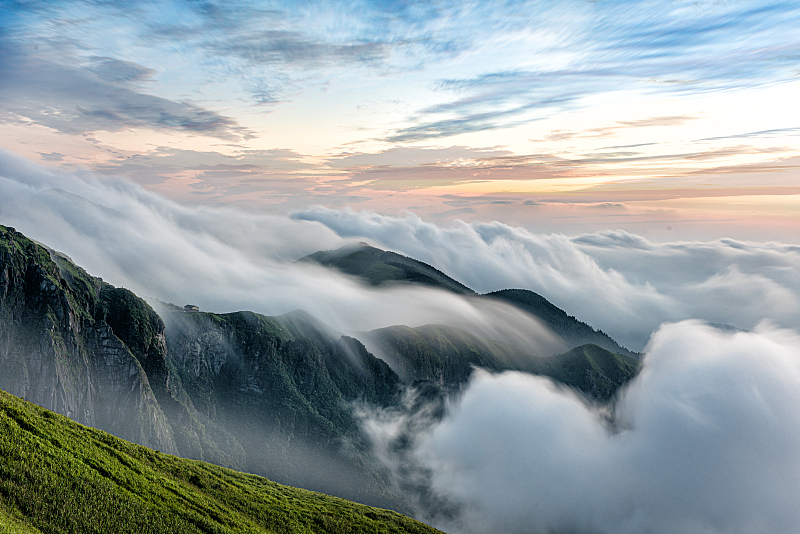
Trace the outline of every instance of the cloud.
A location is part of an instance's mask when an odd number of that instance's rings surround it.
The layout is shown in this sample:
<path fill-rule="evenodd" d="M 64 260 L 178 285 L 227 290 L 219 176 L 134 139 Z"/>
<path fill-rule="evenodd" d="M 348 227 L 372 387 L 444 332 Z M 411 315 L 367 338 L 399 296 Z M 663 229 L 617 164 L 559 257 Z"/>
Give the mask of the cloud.
<path fill-rule="evenodd" d="M 699 118 L 685 115 L 680 116 L 660 116 L 628 121 L 617 121 L 611 126 L 592 128 L 582 131 L 578 131 L 554 130 L 546 136 L 544 140 L 551 141 L 557 141 L 578 138 L 590 138 L 610 136 L 623 129 L 678 126 L 682 125 L 692 120 Z M 627 145 L 623 147 L 606 147 L 609 148 L 628 148 L 644 146 L 646 144 L 639 144 L 635 145 Z M 543 140 L 532 140 L 536 142 Z"/>
<path fill-rule="evenodd" d="M 427 165 L 457 165 L 461 163 L 468 165 L 477 160 L 511 155 L 511 151 L 495 148 L 475 148 L 464 146 L 451 146 L 449 147 L 396 147 L 376 153 L 367 153 L 345 154 L 335 158 L 328 159 L 327 163 L 334 168 L 355 169 L 366 167 L 403 167 Z"/>
<path fill-rule="evenodd" d="M 790 35 L 792 25 L 785 22 L 800 17 L 800 11 L 787 3 L 753 5 L 745 2 L 677 9 L 665 4 L 638 3 L 537 6 L 525 4 L 528 14 L 524 31 L 509 31 L 506 38 L 495 38 L 491 56 L 500 64 L 475 75 L 439 80 L 438 88 L 455 96 L 451 100 L 424 108 L 408 119 L 414 125 L 398 129 L 386 138 L 391 142 L 406 142 L 514 126 L 583 105 L 582 99 L 600 93 L 612 93 L 622 87 L 637 92 L 686 94 L 745 88 L 791 80 L 794 75 L 792 57 L 800 47 L 800 40 Z M 522 68 L 501 60 L 503 50 L 512 58 L 517 50 L 525 50 L 528 57 L 517 62 L 531 64 L 531 68 Z M 481 45 L 479 38 L 474 46 L 474 54 L 480 57 Z M 785 34 L 786 38 L 775 42 L 776 34 Z M 487 23 L 499 24 L 502 16 Z"/>
<path fill-rule="evenodd" d="M 372 435 L 378 452 L 400 479 L 403 473 L 414 474 L 421 510 L 436 526 L 457 534 L 493 532 L 523 533 L 554 532 L 620 534 L 647 532 L 654 534 L 793 533 L 800 529 L 800 512 L 795 504 L 800 497 L 800 338 L 796 333 L 763 325 L 749 333 L 721 332 L 695 320 L 662 327 L 651 339 L 642 370 L 609 411 L 588 404 L 581 397 L 542 378 L 520 373 L 489 374 L 477 371 L 461 397 L 445 405 L 444 418 L 432 417 L 431 411 L 419 411 L 415 422 L 404 416 L 367 417 L 365 427 Z M 406 439 L 406 447 L 397 448 L 396 437 Z M 449 514 L 438 513 L 444 503 Z M 407 491 L 416 486 L 406 480 Z M 434 501 L 435 508 L 423 507 Z"/>
<path fill-rule="evenodd" d="M 579 319 L 605 332 L 631 350 L 641 350 L 654 330 L 662 323 L 697 318 L 747 329 L 766 317 L 787 328 L 800 324 L 800 281 L 792 274 L 800 271 L 800 247 L 774 243 L 749 243 L 730 240 L 658 244 L 624 231 L 605 231 L 571 238 L 560 234 L 539 234 L 498 222 L 453 222 L 448 227 L 426 222 L 414 214 L 398 217 L 348 210 L 333 210 L 320 207 L 294 213 L 296 219 L 318 221 L 345 238 L 369 239 L 382 246 L 431 264 L 480 293 L 509 288 L 525 288 L 537 292 Z"/>
<path fill-rule="evenodd" d="M 538 353 L 554 353 L 565 348 L 535 320 L 510 306 L 478 302 L 448 292 L 422 287 L 370 288 L 334 270 L 294 261 L 305 255 L 342 246 L 348 242 L 318 223 L 218 207 L 179 205 L 126 180 L 108 178 L 86 171 L 79 173 L 48 169 L 0 150 L 0 223 L 16 227 L 22 233 L 70 256 L 88 272 L 118 286 L 127 287 L 142 296 L 180 304 L 191 302 L 208 311 L 225 312 L 249 310 L 273 316 L 302 308 L 340 332 L 352 335 L 376 328 L 397 325 L 449 324 L 493 339 L 507 339 Z"/>
<path fill-rule="evenodd" d="M 232 119 L 186 101 L 176 101 L 141 92 L 133 83 L 147 80 L 152 74 L 152 70 L 133 63 L 109 58 L 94 58 L 86 68 L 76 64 L 58 63 L 22 52 L 15 47 L 1 46 L 0 53 L 4 56 L 0 64 L 0 96 L 3 100 L 3 109 L 0 113 L 0 122 L 32 122 L 69 134 L 82 134 L 98 131 L 118 131 L 135 127 L 141 127 L 160 130 L 174 130 L 229 140 L 239 140 L 251 134 Z"/>

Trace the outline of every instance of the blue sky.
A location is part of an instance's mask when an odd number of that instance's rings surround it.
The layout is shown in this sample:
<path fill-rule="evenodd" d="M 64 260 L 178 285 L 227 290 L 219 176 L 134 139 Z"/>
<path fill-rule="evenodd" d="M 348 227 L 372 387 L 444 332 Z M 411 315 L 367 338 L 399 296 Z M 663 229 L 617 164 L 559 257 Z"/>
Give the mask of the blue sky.
<path fill-rule="evenodd" d="M 800 2 L 621 2 L 607 1 L 513 2 L 97 2 L 3 2 L 0 32 L 0 147 L 48 165 L 86 168 L 110 175 L 123 175 L 172 198 L 185 202 L 226 203 L 287 213 L 314 204 L 389 212 L 411 209 L 431 218 L 508 218 L 508 222 L 541 221 L 570 212 L 585 225 L 641 224 L 673 217 L 675 221 L 697 219 L 697 211 L 731 214 L 746 196 L 764 227 L 782 227 L 800 217 L 800 180 L 796 166 L 800 115 L 795 96 L 800 83 Z M 619 204 L 614 220 L 589 208 Z M 743 220 L 723 231 L 736 232 L 753 226 Z M 537 215 L 524 206 L 544 206 Z"/>

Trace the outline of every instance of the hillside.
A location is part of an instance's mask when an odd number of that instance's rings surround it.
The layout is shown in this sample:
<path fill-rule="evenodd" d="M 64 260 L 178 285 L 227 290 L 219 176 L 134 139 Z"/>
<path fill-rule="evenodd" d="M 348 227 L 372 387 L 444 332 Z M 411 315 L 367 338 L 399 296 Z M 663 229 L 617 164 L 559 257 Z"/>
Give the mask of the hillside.
<path fill-rule="evenodd" d="M 81 423 L 98 427 L 131 440 L 172 452 L 176 450 L 171 430 L 154 393 L 163 389 L 166 379 L 166 344 L 161 320 L 146 303 L 129 291 L 115 287 L 89 275 L 66 258 L 33 242 L 12 228 L 0 226 L 0 387 L 45 407 L 62 413 Z"/>
<path fill-rule="evenodd" d="M 257 476 L 245 474 L 198 461 L 182 459 L 130 443 L 99 430 L 82 426 L 62 416 L 0 390 L 0 515 L 0 531 L 28 533 L 208 533 L 405 533 L 432 534 L 438 531 L 403 515 L 304 490 L 283 486 Z"/>
<path fill-rule="evenodd" d="M 482 298 L 496 299 L 513 305 L 538 318 L 555 333 L 575 346 L 587 344 L 595 344 L 609 351 L 638 359 L 640 355 L 622 347 L 606 334 L 571 316 L 535 292 L 522 289 L 506 289 L 482 295 Z"/>
<path fill-rule="evenodd" d="M 405 509 L 398 495 L 392 493 L 379 465 L 371 458 L 369 447 L 351 407 L 355 400 L 386 408 L 400 401 L 402 382 L 386 363 L 370 354 L 358 340 L 332 333 L 307 314 L 299 312 L 277 317 L 268 317 L 250 312 L 238 312 L 229 314 L 162 312 L 166 322 L 172 394 L 189 408 L 196 427 L 206 429 L 202 435 L 177 430 L 176 438 L 181 455 L 202 459 L 264 475 L 275 480 L 386 507 Z M 183 426 L 179 417 L 171 418 L 174 429 Z"/>
<path fill-rule="evenodd" d="M 375 355 L 358 339 L 341 335 L 302 310 L 272 318 L 250 312 L 220 314 L 184 311 L 173 305 L 156 311 L 128 289 L 117 288 L 85 272 L 67 257 L 34 242 L 10 228 L 0 227 L 0 388 L 82 423 L 167 453 L 254 473 L 274 480 L 376 506 L 407 512 L 413 510 L 407 495 L 392 482 L 389 471 L 374 454 L 355 408 L 403 410 L 406 389 L 429 390 L 436 402 L 465 383 L 474 366 L 499 371 L 510 369 L 545 374 L 603 403 L 636 372 L 636 364 L 597 347 L 551 358 L 538 358 L 502 341 L 488 341 L 457 329 L 434 325 L 413 329 L 398 325 L 366 334 L 362 338 L 378 351 Z"/>

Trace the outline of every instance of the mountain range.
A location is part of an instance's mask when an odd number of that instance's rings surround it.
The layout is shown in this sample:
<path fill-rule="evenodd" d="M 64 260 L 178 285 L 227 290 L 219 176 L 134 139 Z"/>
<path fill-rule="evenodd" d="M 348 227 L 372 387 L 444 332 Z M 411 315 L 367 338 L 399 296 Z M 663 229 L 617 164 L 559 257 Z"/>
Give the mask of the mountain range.
<path fill-rule="evenodd" d="M 638 372 L 638 355 L 623 348 L 605 334 L 581 322 L 530 290 L 512 289 L 481 295 L 436 269 L 414 259 L 363 244 L 313 254 L 297 261 L 320 263 L 376 287 L 422 285 L 483 302 L 503 302 L 547 326 L 570 349 L 559 354 L 536 356 L 512 340 L 490 339 L 446 325 L 390 326 L 350 337 L 342 335 L 302 310 L 273 318 L 247 311 L 223 314 L 195 311 L 164 303 L 150 304 L 127 289 L 114 287 L 77 266 L 69 257 L 32 241 L 10 227 L 0 226 L 0 389 L 84 424 L 163 452 L 265 476 L 272 480 L 402 512 L 413 512 L 413 505 L 374 454 L 358 417 L 360 408 L 404 410 L 403 400 L 409 390 L 425 391 L 428 397 L 456 396 L 476 366 L 492 372 L 512 370 L 542 375 L 581 393 L 590 402 L 605 403 Z"/>

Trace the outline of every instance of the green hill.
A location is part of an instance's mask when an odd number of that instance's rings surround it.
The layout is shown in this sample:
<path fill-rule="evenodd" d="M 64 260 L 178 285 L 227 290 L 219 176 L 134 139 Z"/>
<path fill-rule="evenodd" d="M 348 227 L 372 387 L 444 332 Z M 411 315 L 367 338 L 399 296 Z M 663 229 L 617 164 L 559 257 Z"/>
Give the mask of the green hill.
<path fill-rule="evenodd" d="M 61 416 L 0 390 L 0 532 L 19 533 L 281 533 L 434 533 L 438 531 L 398 513 L 365 506 L 322 494 L 280 485 L 258 476 L 245 474 L 198 461 L 182 459 L 130 443 L 99 430 L 80 425 Z"/>

